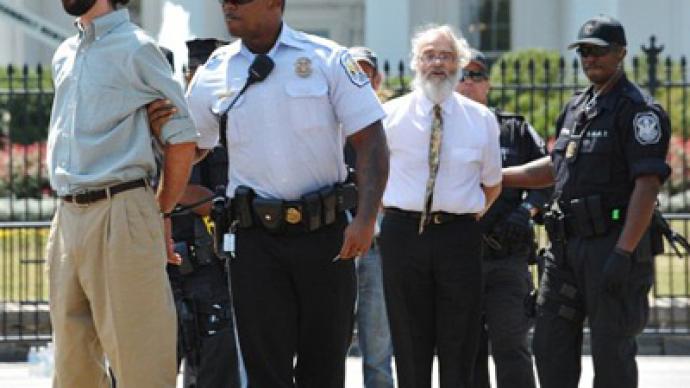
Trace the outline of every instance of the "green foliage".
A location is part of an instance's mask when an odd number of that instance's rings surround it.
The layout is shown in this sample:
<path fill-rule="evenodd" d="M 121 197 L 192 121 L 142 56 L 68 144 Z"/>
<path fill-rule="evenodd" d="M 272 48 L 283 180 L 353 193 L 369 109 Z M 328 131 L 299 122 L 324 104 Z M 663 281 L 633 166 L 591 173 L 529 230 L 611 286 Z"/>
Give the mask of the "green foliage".
<path fill-rule="evenodd" d="M 581 70 L 577 60 L 563 60 L 558 51 L 549 51 L 541 49 L 529 49 L 506 53 L 499 58 L 491 69 L 492 90 L 489 97 L 490 105 L 500 107 L 507 111 L 524 114 L 536 129 L 545 137 L 554 136 L 556 129 L 554 123 L 562 107 L 576 90 L 586 87 L 588 82 Z M 681 84 L 687 84 L 687 74 L 683 60 L 673 61 L 669 58 L 661 58 L 657 71 L 658 82 L 654 97 L 664 108 L 670 116 L 674 134 L 687 134 L 689 121 L 689 88 Z M 648 65 L 644 54 L 630 60 L 626 70 L 629 78 L 640 85 L 648 93 Z"/>
<path fill-rule="evenodd" d="M 541 49 L 528 49 L 504 54 L 496 61 L 491 70 L 492 89 L 489 96 L 489 104 L 508 111 L 525 115 L 537 131 L 544 137 L 555 135 L 554 123 L 563 106 L 575 90 L 583 87 L 577 82 L 583 82 L 579 79 L 570 79 L 569 74 L 573 74 L 572 68 L 573 64 L 565 62 L 557 51 L 549 51 Z"/>

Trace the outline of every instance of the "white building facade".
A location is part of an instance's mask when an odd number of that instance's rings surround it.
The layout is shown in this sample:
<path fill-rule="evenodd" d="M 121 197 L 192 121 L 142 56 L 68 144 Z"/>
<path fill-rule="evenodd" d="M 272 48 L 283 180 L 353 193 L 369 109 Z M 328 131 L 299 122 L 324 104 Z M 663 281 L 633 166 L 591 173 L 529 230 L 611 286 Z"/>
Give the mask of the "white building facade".
<path fill-rule="evenodd" d="M 574 39 L 580 25 L 591 16 L 601 13 L 606 13 L 619 19 L 626 28 L 630 53 L 640 53 L 640 45 L 648 43 L 650 35 L 655 35 L 659 43 L 665 46 L 664 54 L 675 58 L 690 54 L 690 24 L 685 20 L 690 14 L 690 0 L 537 0 L 287 0 L 286 20 L 295 28 L 327 37 L 346 45 L 367 45 L 377 51 L 380 57 L 395 62 L 409 59 L 409 40 L 419 26 L 432 23 L 453 25 L 462 32 L 472 46 L 494 54 L 504 51 L 537 47 L 565 52 L 566 45 Z M 179 55 L 184 53 L 184 40 L 195 37 L 229 39 L 217 0 L 132 0 L 129 6 L 135 21 L 160 41 L 161 45 L 171 48 Z M 25 28 L 2 12 L 3 7 L 25 10 L 69 34 L 75 33 L 71 18 L 63 12 L 60 2 L 44 0 L 0 0 L 0 64 L 48 63 L 55 48 L 55 43 L 48 43 L 27 33 Z"/>

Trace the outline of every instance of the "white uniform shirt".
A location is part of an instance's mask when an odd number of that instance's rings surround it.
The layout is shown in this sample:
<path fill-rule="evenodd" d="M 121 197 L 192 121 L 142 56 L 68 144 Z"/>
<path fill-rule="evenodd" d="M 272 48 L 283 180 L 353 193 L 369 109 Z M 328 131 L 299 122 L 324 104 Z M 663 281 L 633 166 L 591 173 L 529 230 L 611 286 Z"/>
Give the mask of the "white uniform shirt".
<path fill-rule="evenodd" d="M 346 169 L 343 157 L 344 139 L 385 116 L 384 112 L 368 80 L 344 48 L 331 41 L 295 31 L 284 24 L 280 36 L 268 55 L 276 64 L 272 72 L 263 82 L 252 85 L 229 112 L 227 134 L 229 158 L 229 174 L 228 195 L 232 196 L 236 187 L 242 185 L 252 187 L 260 197 L 294 200 L 304 194 L 346 180 Z M 192 117 L 201 135 L 199 148 L 210 148 L 217 143 L 220 116 L 246 81 L 248 69 L 255 57 L 239 40 L 215 51 L 205 65 L 199 68 L 190 86 L 187 97 Z"/>
<path fill-rule="evenodd" d="M 435 184 L 432 211 L 441 211 L 459 214 L 480 212 L 485 207 L 485 197 L 479 185 L 494 186 L 500 183 L 502 178 L 499 139 L 499 129 L 496 118 L 488 108 L 454 92 L 442 105 L 443 127 L 439 169 Z M 422 211 L 429 172 L 428 156 L 434 105 L 420 90 L 389 102 L 384 105 L 387 116 L 384 122 L 390 153 L 390 173 L 382 205 L 410 211 Z"/>

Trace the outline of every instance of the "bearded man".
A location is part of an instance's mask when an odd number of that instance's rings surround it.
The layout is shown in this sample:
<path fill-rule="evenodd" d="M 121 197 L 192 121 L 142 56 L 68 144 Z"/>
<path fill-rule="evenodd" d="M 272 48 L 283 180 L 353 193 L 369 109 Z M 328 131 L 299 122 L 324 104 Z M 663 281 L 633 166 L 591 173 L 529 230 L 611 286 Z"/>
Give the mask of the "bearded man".
<path fill-rule="evenodd" d="M 419 31 L 412 40 L 413 53 L 411 66 L 416 73 L 413 92 L 384 104 L 387 115 L 384 123 L 390 151 L 390 173 L 383 199 L 384 212 L 380 236 L 384 287 L 394 349 L 399 387 L 431 387 L 431 373 L 434 354 L 439 355 L 440 388 L 472 387 L 474 357 L 477 351 L 480 328 L 482 285 L 482 239 L 478 221 L 501 192 L 501 162 L 499 142 L 499 129 L 495 116 L 488 108 L 453 91 L 460 77 L 460 69 L 469 62 L 470 50 L 465 40 L 455 34 L 450 26 L 434 26 Z"/>
<path fill-rule="evenodd" d="M 48 162 L 51 185 L 61 199 L 53 221 L 47 247 L 50 282 L 50 311 L 56 349 L 53 388 L 110 387 L 105 368 L 107 358 L 119 387 L 172 388 L 176 382 L 176 324 L 175 309 L 165 269 L 167 261 L 178 263 L 170 243 L 170 219 L 161 217 L 173 209 L 186 185 L 199 136 L 189 115 L 181 87 L 173 78 L 167 61 L 153 40 L 130 21 L 128 11 L 117 6 L 127 4 L 127 0 L 61 0 L 65 11 L 76 18 L 76 34 L 61 44 L 53 57 L 52 68 L 55 91 L 48 140 Z M 157 173 L 145 105 L 157 99 L 167 99 L 178 108 L 163 128 L 160 135 L 164 156 L 163 174 L 155 194 L 149 182 Z"/>

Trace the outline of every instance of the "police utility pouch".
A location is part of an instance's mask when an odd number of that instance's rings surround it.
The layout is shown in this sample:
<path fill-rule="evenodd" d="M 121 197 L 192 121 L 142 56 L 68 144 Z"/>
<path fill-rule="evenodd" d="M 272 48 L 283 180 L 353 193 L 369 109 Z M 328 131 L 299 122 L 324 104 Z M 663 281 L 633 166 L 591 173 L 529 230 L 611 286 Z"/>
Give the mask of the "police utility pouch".
<path fill-rule="evenodd" d="M 303 214 L 303 218 L 302 222 L 306 227 L 308 231 L 312 231 L 316 230 L 321 227 L 322 215 L 322 203 L 321 198 L 318 192 L 312 192 L 301 197 L 303 204 L 303 208 L 306 214 Z"/>
<path fill-rule="evenodd" d="M 322 215 L 322 221 L 324 225 L 329 225 L 334 223 L 336 219 L 337 211 L 337 203 L 336 192 L 333 187 L 326 187 L 318 192 L 319 195 L 323 204 L 321 213 Z"/>
<path fill-rule="evenodd" d="M 234 197 L 232 201 L 235 219 L 238 221 L 238 227 L 243 228 L 248 228 L 253 226 L 252 206 L 255 196 L 255 192 L 250 188 L 246 186 L 238 186 L 235 191 Z"/>
<path fill-rule="evenodd" d="M 283 202 L 282 200 L 268 199 L 257 197 L 253 200 L 252 205 L 253 209 L 263 227 L 270 232 L 282 232 L 284 225 L 284 215 Z"/>

